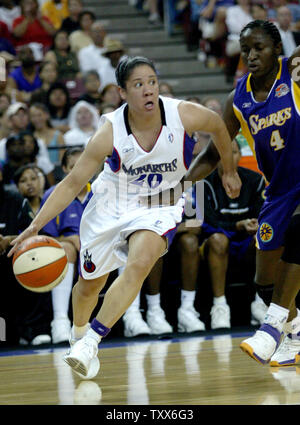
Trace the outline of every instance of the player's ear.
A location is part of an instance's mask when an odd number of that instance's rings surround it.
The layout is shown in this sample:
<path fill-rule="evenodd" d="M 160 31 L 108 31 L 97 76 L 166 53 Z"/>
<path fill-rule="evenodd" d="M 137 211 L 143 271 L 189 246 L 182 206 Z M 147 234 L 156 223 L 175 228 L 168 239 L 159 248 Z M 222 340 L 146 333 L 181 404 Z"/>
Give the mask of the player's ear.
<path fill-rule="evenodd" d="M 125 101 L 126 99 L 126 90 L 120 87 L 119 88 L 119 92 L 122 100 Z"/>

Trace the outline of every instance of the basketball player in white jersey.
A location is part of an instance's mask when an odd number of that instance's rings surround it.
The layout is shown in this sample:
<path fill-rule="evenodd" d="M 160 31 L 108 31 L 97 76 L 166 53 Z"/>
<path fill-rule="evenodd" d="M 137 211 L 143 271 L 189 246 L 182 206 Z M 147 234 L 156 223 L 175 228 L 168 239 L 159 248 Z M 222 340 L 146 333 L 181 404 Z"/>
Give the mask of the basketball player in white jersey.
<path fill-rule="evenodd" d="M 121 61 L 116 71 L 121 96 L 125 103 L 119 109 L 102 117 L 100 128 L 90 140 L 83 154 L 70 173 L 59 183 L 29 227 L 12 242 L 10 257 L 25 238 L 35 235 L 50 220 L 64 210 L 86 184 L 97 172 L 101 163 L 106 158 L 104 169 L 92 185 L 93 196 L 86 208 L 82 218 L 80 232 L 81 251 L 80 255 L 81 275 L 73 290 L 73 323 L 70 352 L 63 359 L 82 377 L 89 379 L 95 376 L 99 371 L 98 345 L 124 313 L 138 294 L 146 277 L 159 257 L 165 253 L 183 213 L 183 197 L 173 206 L 150 206 L 144 201 L 148 194 L 154 195 L 171 187 L 175 187 L 186 174 L 192 158 L 193 142 L 191 136 L 196 130 L 211 134 L 224 169 L 223 184 L 229 197 L 238 197 L 241 183 L 233 164 L 231 141 L 222 119 L 215 113 L 199 105 L 175 99 L 160 97 L 157 74 L 152 61 L 142 57 L 127 58 Z M 98 301 L 98 296 L 105 284 L 110 272 L 125 265 L 124 271 L 112 284 L 106 293 L 100 311 L 90 324 L 90 317 Z M 197 177 L 204 178 L 211 169 L 210 155 L 203 154 L 202 160 L 198 162 Z M 193 176 L 192 166 L 189 174 Z"/>

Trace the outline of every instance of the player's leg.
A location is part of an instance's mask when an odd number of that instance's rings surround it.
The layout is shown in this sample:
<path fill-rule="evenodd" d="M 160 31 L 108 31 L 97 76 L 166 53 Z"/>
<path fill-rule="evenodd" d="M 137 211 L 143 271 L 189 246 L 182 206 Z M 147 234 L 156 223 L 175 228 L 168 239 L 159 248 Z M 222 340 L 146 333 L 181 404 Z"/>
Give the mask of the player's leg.
<path fill-rule="evenodd" d="M 76 371 L 87 377 L 96 359 L 97 361 L 98 345 L 102 338 L 108 334 L 111 328 L 120 318 L 125 312 L 136 297 L 142 286 L 143 282 L 158 259 L 164 253 L 166 246 L 166 239 L 151 231 L 145 230 L 140 230 L 131 235 L 128 242 L 129 248 L 127 264 L 122 274 L 117 277 L 106 293 L 100 310 L 96 317 L 91 323 L 91 327 L 83 338 L 74 344 L 69 354 L 65 357 L 65 361 Z M 91 302 L 92 298 L 88 288 L 84 287 L 87 292 L 89 303 L 86 303 L 85 316 L 81 312 L 81 306 L 77 305 L 78 309 L 76 319 L 78 325 L 83 323 L 87 318 L 87 311 L 91 306 Z"/>
<path fill-rule="evenodd" d="M 278 260 L 278 250 L 275 254 L 270 251 L 269 254 L 259 254 L 260 263 L 258 263 L 258 271 L 262 272 L 257 274 L 257 278 L 262 283 L 271 283 L 266 279 L 267 273 L 266 269 L 261 269 L 267 265 L 272 267 L 271 263 L 276 263 L 273 267 L 274 289 L 270 305 L 264 323 L 254 336 L 242 342 L 241 348 L 251 356 L 261 363 L 268 363 L 271 357 L 274 364 L 274 354 L 279 345 L 287 319 L 292 320 L 291 324 L 292 328 L 294 320 L 299 321 L 297 317 L 297 310 L 295 306 L 295 299 L 300 287 L 300 259 L 299 250 L 297 244 L 300 234 L 300 216 L 298 212 L 299 206 L 291 219 L 287 229 L 285 233 L 284 248 L 280 259 Z M 300 348 L 296 342 L 295 345 L 292 358 L 288 359 L 290 364 L 300 360 Z M 295 333 L 295 338 L 297 341 L 297 334 Z M 287 350 L 284 348 L 285 355 Z"/>
<path fill-rule="evenodd" d="M 103 304 L 96 318 L 100 322 L 110 329 L 124 313 L 135 298 L 140 290 L 145 279 L 158 259 L 166 249 L 166 239 L 151 231 L 143 230 L 134 232 L 129 239 L 129 250 L 127 264 L 123 273 L 113 283 L 110 287 L 105 296 Z"/>

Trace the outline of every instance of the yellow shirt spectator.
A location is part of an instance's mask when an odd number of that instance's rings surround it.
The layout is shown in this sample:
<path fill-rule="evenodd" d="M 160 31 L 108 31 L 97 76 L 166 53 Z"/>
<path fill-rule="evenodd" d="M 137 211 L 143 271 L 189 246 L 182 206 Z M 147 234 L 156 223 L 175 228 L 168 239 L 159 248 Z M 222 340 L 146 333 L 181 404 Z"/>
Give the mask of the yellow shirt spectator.
<path fill-rule="evenodd" d="M 69 16 L 68 4 L 68 0 L 48 0 L 42 5 L 41 10 L 42 14 L 48 17 L 51 21 L 55 28 L 58 29 L 60 28 L 63 20 L 64 19 Z"/>

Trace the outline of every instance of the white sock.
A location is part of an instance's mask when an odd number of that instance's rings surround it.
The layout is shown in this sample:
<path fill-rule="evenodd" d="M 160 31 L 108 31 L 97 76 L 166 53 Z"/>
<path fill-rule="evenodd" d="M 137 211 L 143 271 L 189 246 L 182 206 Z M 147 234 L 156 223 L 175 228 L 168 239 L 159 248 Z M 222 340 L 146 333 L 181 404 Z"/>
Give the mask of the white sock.
<path fill-rule="evenodd" d="M 93 339 L 99 344 L 102 338 L 102 336 L 100 335 L 92 329 L 89 329 L 86 334 L 86 336 L 91 338 Z"/>
<path fill-rule="evenodd" d="M 125 315 L 128 312 L 135 311 L 140 309 L 140 291 L 132 303 L 128 308 L 128 310 L 127 308 Z"/>
<path fill-rule="evenodd" d="M 89 327 L 89 323 L 88 323 L 83 326 L 80 326 L 80 327 L 73 324 L 73 328 L 72 326 L 73 332 L 75 339 L 80 339 L 84 336 L 86 332 Z"/>
<path fill-rule="evenodd" d="M 75 265 L 72 263 L 68 263 L 68 269 L 65 277 L 61 283 L 54 288 L 53 287 L 52 292 L 53 319 L 64 318 L 68 318 L 69 303 L 73 285 L 74 271 Z"/>
<path fill-rule="evenodd" d="M 194 290 L 191 291 L 182 289 L 181 292 L 181 306 L 183 309 L 187 309 L 194 306 L 195 297 L 196 295 L 196 291 Z"/>
<path fill-rule="evenodd" d="M 147 302 L 148 310 L 151 310 L 155 308 L 156 307 L 160 307 L 160 293 L 153 295 L 146 294 L 146 298 Z"/>
<path fill-rule="evenodd" d="M 224 294 L 223 296 L 215 297 L 213 299 L 213 303 L 214 305 L 218 305 L 227 304 L 226 298 Z"/>
<path fill-rule="evenodd" d="M 267 323 L 271 322 L 274 317 L 278 323 L 278 326 L 276 322 L 276 326 L 279 330 L 281 332 L 289 314 L 289 310 L 283 307 L 273 303 L 271 303 L 267 311 L 266 316 L 265 322 Z"/>

